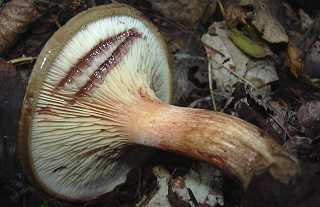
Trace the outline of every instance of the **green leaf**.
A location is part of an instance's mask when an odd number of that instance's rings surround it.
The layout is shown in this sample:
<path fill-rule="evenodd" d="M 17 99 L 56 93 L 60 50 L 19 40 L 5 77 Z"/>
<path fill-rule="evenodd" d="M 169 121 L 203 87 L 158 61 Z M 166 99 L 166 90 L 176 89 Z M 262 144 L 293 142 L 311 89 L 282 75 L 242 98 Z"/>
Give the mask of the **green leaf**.
<path fill-rule="evenodd" d="M 252 40 L 242 33 L 242 32 L 235 28 L 231 28 L 231 33 L 229 37 L 236 46 L 246 54 L 253 57 L 258 58 L 263 58 L 269 55 L 270 55 L 270 53 L 269 49 L 265 46 L 263 46 L 259 41 L 259 43 Z"/>

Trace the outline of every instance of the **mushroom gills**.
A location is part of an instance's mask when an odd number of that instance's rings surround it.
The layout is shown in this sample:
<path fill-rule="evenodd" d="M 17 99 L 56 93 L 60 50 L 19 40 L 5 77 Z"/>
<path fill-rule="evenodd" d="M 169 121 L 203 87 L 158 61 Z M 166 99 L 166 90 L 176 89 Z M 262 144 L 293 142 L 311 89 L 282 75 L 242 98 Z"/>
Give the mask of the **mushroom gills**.
<path fill-rule="evenodd" d="M 33 115 L 30 145 L 31 149 L 31 157 L 37 179 L 47 188 L 59 195 L 67 195 L 73 199 L 87 200 L 112 190 L 126 179 L 126 175 L 131 168 L 142 162 L 148 154 L 148 150 L 135 149 L 129 141 L 130 136 L 124 132 L 126 121 L 125 109 L 135 102 L 142 92 L 154 97 L 159 97 L 165 102 L 169 102 L 171 96 L 169 67 L 166 55 L 156 37 L 142 22 L 135 18 L 127 16 L 117 16 L 104 18 L 83 26 L 65 46 L 49 67 L 41 88 Z"/>

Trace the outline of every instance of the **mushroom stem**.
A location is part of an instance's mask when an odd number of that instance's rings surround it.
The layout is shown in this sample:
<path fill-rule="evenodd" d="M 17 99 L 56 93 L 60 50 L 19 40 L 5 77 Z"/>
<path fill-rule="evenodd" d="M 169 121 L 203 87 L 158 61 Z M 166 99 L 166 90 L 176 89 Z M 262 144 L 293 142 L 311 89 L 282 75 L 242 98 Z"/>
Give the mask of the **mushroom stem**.
<path fill-rule="evenodd" d="M 291 177 L 299 173 L 299 168 L 298 161 L 292 156 L 281 146 L 274 141 L 266 134 L 261 130 L 253 125 L 231 115 L 199 109 L 186 108 L 169 105 L 161 102 L 143 98 L 141 102 L 127 109 L 130 111 L 128 129 L 131 136 L 131 142 L 139 144 L 176 152 L 185 155 L 198 159 L 204 160 L 216 166 L 240 180 L 244 188 L 248 186 L 252 177 L 257 174 L 269 169 L 273 177 L 287 184 Z"/>

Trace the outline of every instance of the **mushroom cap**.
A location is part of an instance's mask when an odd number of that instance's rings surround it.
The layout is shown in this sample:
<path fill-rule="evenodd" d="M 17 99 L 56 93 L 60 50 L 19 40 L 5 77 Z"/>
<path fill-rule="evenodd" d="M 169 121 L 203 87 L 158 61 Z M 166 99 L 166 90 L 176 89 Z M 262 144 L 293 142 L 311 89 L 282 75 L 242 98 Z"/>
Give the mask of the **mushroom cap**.
<path fill-rule="evenodd" d="M 93 8 L 83 12 L 74 17 L 56 32 L 50 39 L 41 52 L 33 69 L 26 93 L 22 109 L 18 145 L 19 154 L 23 168 L 33 183 L 46 192 L 60 199 L 76 202 L 81 202 L 94 199 L 111 191 L 117 186 L 125 181 L 129 170 L 141 163 L 149 153 L 147 149 L 131 145 L 126 134 L 121 127 L 126 124 L 121 117 L 125 116 L 124 109 L 134 103 L 137 93 L 149 94 L 169 103 L 172 97 L 170 62 L 166 46 L 156 27 L 142 16 L 137 10 L 122 4 L 110 4 Z"/>

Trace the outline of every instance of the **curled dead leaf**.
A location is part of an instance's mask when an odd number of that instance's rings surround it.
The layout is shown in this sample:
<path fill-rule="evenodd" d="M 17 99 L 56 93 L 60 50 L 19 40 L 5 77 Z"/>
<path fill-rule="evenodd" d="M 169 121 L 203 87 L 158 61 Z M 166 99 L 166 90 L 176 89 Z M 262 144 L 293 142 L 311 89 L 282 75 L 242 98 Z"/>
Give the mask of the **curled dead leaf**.
<path fill-rule="evenodd" d="M 299 48 L 295 46 L 292 42 L 289 41 L 287 49 L 287 56 L 286 60 L 290 70 L 293 75 L 297 78 L 303 71 L 303 65 L 301 56 L 301 52 Z"/>
<path fill-rule="evenodd" d="M 250 6 L 254 8 L 255 14 L 251 22 L 254 27 L 262 34 L 262 38 L 267 41 L 271 43 L 275 43 L 288 42 L 288 36 L 284 28 L 279 21 L 275 15 L 276 11 L 280 9 L 281 5 L 279 1 L 273 0 L 240 0 L 240 1 L 239 5 L 244 6 Z"/>
<path fill-rule="evenodd" d="M 235 1 L 228 1 L 224 4 L 225 12 L 225 19 L 226 21 L 232 23 L 230 24 L 235 24 L 240 23 L 247 24 L 247 20 L 252 18 L 253 12 L 252 7 L 248 6 L 241 6 Z"/>

